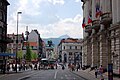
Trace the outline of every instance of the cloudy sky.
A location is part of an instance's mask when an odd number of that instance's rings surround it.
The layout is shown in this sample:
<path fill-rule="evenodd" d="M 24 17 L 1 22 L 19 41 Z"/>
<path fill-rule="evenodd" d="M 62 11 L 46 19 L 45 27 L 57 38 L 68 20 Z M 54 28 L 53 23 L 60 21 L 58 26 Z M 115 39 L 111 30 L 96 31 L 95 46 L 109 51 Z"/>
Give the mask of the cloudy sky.
<path fill-rule="evenodd" d="M 66 35 L 66 34 L 70 36 L 70 37 L 77 38 L 81 38 L 83 37 L 83 33 L 81 25 L 82 23 L 82 11 L 81 4 L 82 6 L 81 0 L 9 0 L 7 1 L 11 4 L 8 7 L 8 34 L 15 33 L 16 33 L 16 26 L 17 12 L 21 11 L 23 13 L 19 15 L 19 28 L 18 33 L 25 33 L 26 27 L 27 25 L 28 27 L 29 32 L 31 32 L 31 30 L 37 29 L 41 35 L 42 38 L 54 38 L 58 37 L 62 35 Z"/>

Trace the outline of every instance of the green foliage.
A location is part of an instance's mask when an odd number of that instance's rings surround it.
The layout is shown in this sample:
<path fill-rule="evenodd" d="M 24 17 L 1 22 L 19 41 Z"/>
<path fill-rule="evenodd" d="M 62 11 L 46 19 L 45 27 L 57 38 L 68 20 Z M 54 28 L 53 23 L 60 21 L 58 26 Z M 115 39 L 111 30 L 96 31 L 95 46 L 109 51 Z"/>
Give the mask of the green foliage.
<path fill-rule="evenodd" d="M 23 51 L 21 49 L 19 52 L 18 50 L 17 57 L 17 58 L 22 59 L 23 57 Z"/>
<path fill-rule="evenodd" d="M 37 59 L 38 57 L 38 56 L 35 52 L 33 53 L 32 54 L 32 59 Z"/>
<path fill-rule="evenodd" d="M 35 52 L 34 53 L 28 44 L 26 51 L 26 56 L 25 56 L 27 61 L 30 61 L 35 60 L 39 57 L 38 56 Z"/>
<path fill-rule="evenodd" d="M 29 44 L 26 48 L 26 56 L 25 56 L 27 61 L 31 61 L 32 57 L 31 53 L 32 55 L 32 52 L 30 47 Z"/>

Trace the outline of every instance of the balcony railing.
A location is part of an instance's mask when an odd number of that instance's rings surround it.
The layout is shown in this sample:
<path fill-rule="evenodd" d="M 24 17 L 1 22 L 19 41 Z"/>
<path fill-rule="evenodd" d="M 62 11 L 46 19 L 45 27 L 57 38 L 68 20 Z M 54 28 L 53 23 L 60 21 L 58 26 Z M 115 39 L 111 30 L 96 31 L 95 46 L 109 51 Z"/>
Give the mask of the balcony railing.
<path fill-rule="evenodd" d="M 101 16 L 101 22 L 100 23 L 105 25 L 113 23 L 112 22 L 112 17 L 111 13 L 107 12 L 108 13 L 103 13 Z"/>
<path fill-rule="evenodd" d="M 6 39 L 0 39 L 0 43 L 8 43 L 6 44 L 11 43 L 14 41 L 12 39 L 7 37 Z"/>
<path fill-rule="evenodd" d="M 85 32 L 90 33 L 92 33 L 92 29 L 91 25 L 86 25 L 85 28 Z"/>
<path fill-rule="evenodd" d="M 98 30 L 100 27 L 100 20 L 93 20 L 92 23 L 92 29 Z"/>

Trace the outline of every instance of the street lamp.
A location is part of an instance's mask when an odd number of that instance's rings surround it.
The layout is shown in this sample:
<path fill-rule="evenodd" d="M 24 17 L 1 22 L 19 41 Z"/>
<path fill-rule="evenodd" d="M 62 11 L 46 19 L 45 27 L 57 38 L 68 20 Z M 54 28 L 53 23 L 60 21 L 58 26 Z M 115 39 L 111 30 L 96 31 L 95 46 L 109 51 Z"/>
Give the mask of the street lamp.
<path fill-rule="evenodd" d="M 19 14 L 22 14 L 22 12 L 17 12 L 17 30 L 16 43 L 16 64 L 15 66 L 16 70 L 16 74 L 17 72 L 17 58 L 18 46 L 18 26 Z"/>

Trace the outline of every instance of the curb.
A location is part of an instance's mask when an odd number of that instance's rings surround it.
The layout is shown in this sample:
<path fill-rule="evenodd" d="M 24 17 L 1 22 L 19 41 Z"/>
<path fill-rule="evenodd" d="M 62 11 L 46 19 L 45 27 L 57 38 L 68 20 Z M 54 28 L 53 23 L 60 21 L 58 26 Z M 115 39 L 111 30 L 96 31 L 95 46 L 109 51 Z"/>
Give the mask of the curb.
<path fill-rule="evenodd" d="M 84 79 L 85 80 L 89 80 L 85 78 L 76 73 L 72 71 L 69 71 L 72 73 Z"/>
<path fill-rule="evenodd" d="M 25 80 L 31 77 L 29 76 L 24 77 L 17 80 Z"/>

